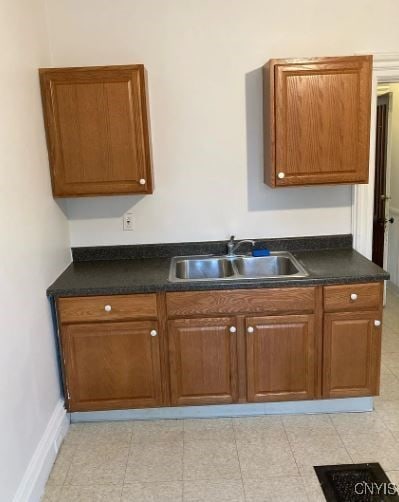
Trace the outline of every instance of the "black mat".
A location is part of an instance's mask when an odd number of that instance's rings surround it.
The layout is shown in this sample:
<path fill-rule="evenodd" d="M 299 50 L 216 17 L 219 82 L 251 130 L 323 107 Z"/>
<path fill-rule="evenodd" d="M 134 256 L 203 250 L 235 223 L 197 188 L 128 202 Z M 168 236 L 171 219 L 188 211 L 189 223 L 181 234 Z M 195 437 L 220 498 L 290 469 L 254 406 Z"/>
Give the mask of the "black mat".
<path fill-rule="evenodd" d="M 381 467 L 379 463 L 370 463 L 368 464 L 350 464 L 340 465 L 318 466 L 314 467 L 327 501 L 328 502 L 378 502 L 399 501 L 398 489 L 389 479 Z"/>

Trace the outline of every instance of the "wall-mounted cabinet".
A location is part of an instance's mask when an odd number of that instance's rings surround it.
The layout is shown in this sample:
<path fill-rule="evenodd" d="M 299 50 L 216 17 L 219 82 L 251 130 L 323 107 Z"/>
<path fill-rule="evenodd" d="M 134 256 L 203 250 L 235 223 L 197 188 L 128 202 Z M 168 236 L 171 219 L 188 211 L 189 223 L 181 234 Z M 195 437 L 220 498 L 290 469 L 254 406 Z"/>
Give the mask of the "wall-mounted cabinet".
<path fill-rule="evenodd" d="M 144 65 L 66 68 L 39 69 L 53 193 L 54 197 L 66 197 L 129 194 L 152 194 L 152 177 L 145 77 Z"/>
<path fill-rule="evenodd" d="M 264 66 L 264 121 L 265 183 L 272 187 L 326 184 L 351 184 L 368 183 L 371 94 L 372 56 L 349 56 L 306 59 L 272 59 Z"/>

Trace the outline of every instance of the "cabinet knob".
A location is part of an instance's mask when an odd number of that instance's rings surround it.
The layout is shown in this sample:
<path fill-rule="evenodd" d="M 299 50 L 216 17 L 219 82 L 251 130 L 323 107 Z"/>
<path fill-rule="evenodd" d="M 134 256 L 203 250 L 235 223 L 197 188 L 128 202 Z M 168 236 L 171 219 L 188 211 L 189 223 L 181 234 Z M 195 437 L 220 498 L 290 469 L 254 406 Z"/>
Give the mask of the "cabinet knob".
<path fill-rule="evenodd" d="M 247 328 L 247 332 L 249 333 L 253 333 L 254 332 L 254 328 L 250 326 Z"/>
<path fill-rule="evenodd" d="M 141 185 L 145 185 L 146 184 L 146 180 L 142 178 L 142 179 L 139 180 L 139 182 Z"/>
<path fill-rule="evenodd" d="M 354 293 L 353 292 L 350 296 L 351 300 L 354 301 L 358 299 L 358 294 Z"/>
<path fill-rule="evenodd" d="M 111 305 L 106 305 L 105 304 L 104 309 L 106 312 L 111 312 L 112 309 Z"/>
<path fill-rule="evenodd" d="M 231 326 L 229 329 L 229 332 L 232 333 L 236 333 L 237 329 L 235 326 Z"/>
<path fill-rule="evenodd" d="M 158 332 L 157 334 L 157 331 L 154 329 L 150 331 L 150 335 L 153 337 L 157 336 Z"/>
<path fill-rule="evenodd" d="M 284 179 L 285 177 L 285 173 L 283 172 L 279 172 L 278 174 L 278 178 L 280 179 Z"/>
<path fill-rule="evenodd" d="M 375 326 L 377 327 L 381 326 L 381 321 L 379 320 L 375 320 L 374 323 Z"/>

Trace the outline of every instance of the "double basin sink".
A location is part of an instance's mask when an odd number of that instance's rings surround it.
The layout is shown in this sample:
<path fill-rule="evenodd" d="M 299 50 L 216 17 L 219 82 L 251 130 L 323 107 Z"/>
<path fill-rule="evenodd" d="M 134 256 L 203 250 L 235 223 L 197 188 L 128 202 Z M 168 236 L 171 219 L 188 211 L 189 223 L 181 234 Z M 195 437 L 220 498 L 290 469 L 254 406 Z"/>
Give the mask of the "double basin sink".
<path fill-rule="evenodd" d="M 207 255 L 174 257 L 171 262 L 169 278 L 170 282 L 207 281 L 213 281 L 218 280 L 222 281 L 248 279 L 298 278 L 308 277 L 308 274 L 302 265 L 294 257 L 290 252 L 273 252 L 268 256 L 256 257 L 244 255 L 224 256 L 217 256 Z"/>

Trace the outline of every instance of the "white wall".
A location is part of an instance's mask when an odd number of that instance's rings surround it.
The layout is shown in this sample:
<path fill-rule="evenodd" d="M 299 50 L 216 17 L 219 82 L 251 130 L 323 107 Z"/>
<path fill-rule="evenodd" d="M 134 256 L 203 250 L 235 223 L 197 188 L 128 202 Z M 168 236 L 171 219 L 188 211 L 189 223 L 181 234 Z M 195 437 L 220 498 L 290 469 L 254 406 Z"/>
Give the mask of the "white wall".
<path fill-rule="evenodd" d="M 0 498 L 2 502 L 11 501 L 60 396 L 50 312 L 45 293 L 46 288 L 70 261 L 67 222 L 63 213 L 52 199 L 42 119 L 37 68 L 50 62 L 42 0 L 0 0 L 0 45 L 1 49 L 0 84 L 0 264 L 1 331 L 0 370 Z"/>
<path fill-rule="evenodd" d="M 271 57 L 284 57 L 351 54 L 359 51 L 390 52 L 397 50 L 399 42 L 397 26 L 399 3 L 394 0 L 339 0 L 328 2 L 313 0 L 274 2 L 260 0 L 47 0 L 53 66 L 144 63 L 148 69 L 156 191 L 153 196 L 69 200 L 66 205 L 73 245 L 118 244 L 224 238 L 234 232 L 238 237 L 285 236 L 351 232 L 351 188 L 333 187 L 271 190 L 262 184 L 262 96 L 260 67 Z M 131 207 L 136 219 L 136 231 L 123 233 L 121 215 Z"/>

